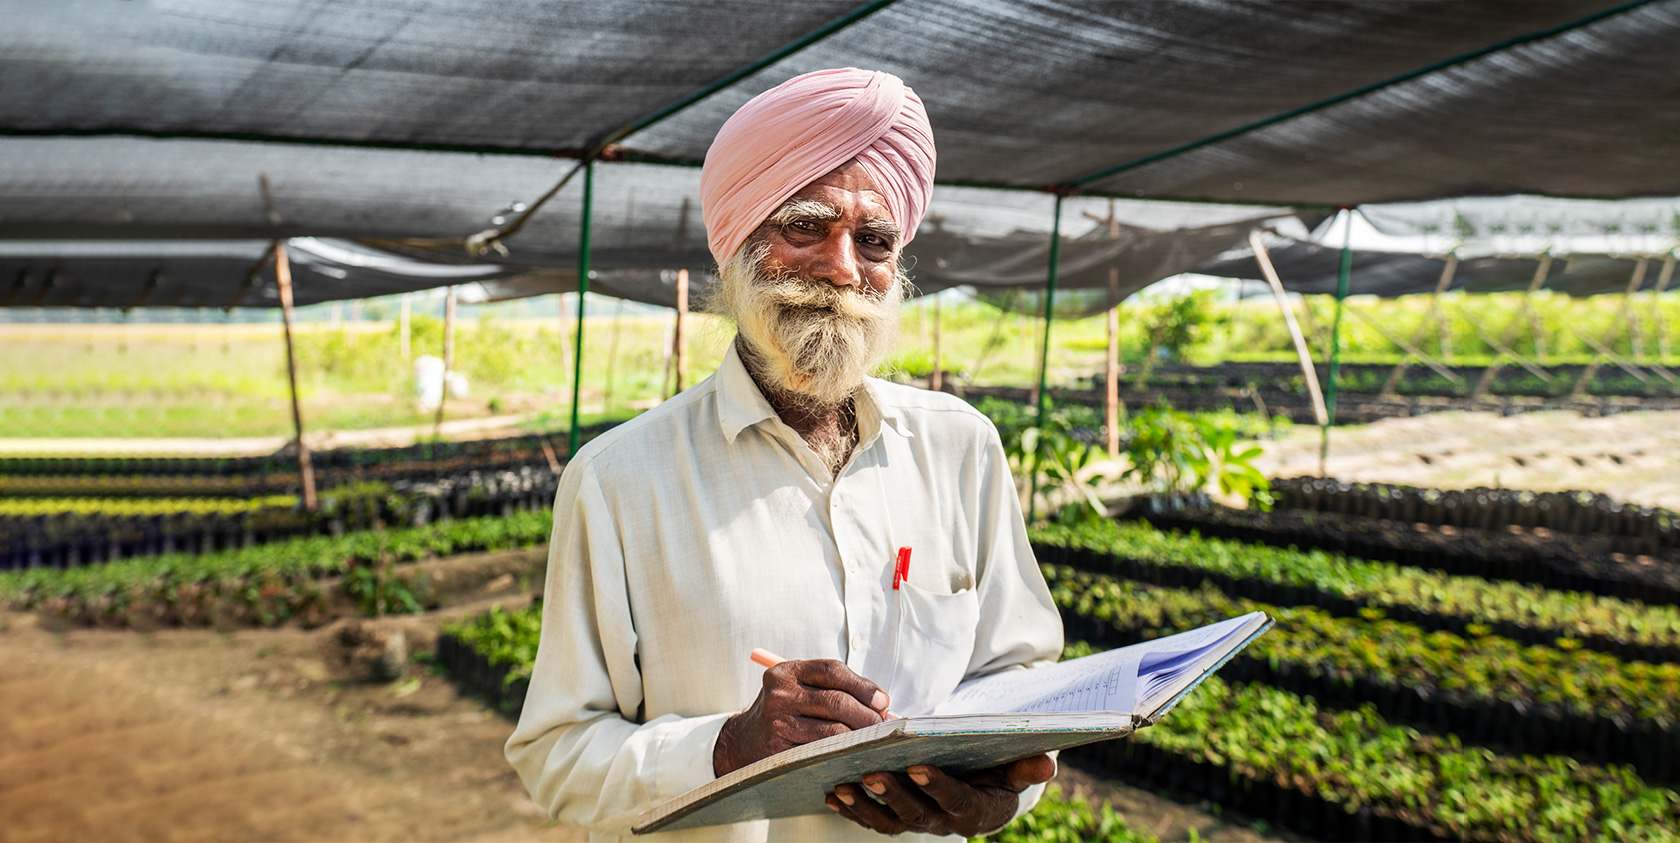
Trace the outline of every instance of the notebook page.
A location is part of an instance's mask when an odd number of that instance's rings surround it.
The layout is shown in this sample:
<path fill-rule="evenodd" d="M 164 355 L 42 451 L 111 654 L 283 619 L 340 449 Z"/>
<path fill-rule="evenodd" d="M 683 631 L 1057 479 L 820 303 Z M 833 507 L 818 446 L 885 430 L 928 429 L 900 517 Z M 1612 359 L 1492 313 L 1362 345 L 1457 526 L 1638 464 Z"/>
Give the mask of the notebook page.
<path fill-rule="evenodd" d="M 992 713 L 1106 711 L 1137 712 L 1137 701 L 1163 686 L 1199 660 L 1210 648 L 1239 631 L 1248 617 L 1244 615 L 1186 632 L 1045 667 L 1003 672 L 961 683 L 948 699 L 933 709 L 933 715 Z"/>

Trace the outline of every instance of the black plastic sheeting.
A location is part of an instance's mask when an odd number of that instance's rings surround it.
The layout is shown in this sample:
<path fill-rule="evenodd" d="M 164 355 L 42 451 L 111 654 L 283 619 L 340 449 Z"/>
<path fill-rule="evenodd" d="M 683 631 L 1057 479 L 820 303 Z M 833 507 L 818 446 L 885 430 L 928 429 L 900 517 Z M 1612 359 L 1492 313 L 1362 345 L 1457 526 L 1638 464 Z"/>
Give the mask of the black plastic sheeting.
<path fill-rule="evenodd" d="M 749 97 L 799 72 L 848 64 L 894 71 L 925 100 L 939 140 L 941 180 L 1033 187 L 1067 184 L 1256 122 L 1332 102 L 1294 117 L 1175 157 L 1082 184 L 1086 189 L 1152 197 L 1342 205 L 1455 195 L 1524 192 L 1606 197 L 1680 194 L 1680 112 L 1671 107 L 1680 95 L 1680 2 L 1583 0 L 1362 2 L 1149 2 L 981 0 L 900 0 L 625 140 L 628 152 L 698 161 L 723 120 Z M 856 1 L 795 3 L 650 0 L 632 3 L 509 3 L 502 0 L 281 2 L 249 0 L 24 0 L 11 3 L 0 42 L 0 124 L 8 134 L 127 133 L 550 153 L 578 150 L 721 79 L 857 7 Z M 1338 97 L 1440 65 L 1438 69 L 1349 100 Z"/>
<path fill-rule="evenodd" d="M 708 270 L 692 167 L 726 116 L 751 96 L 801 71 L 844 64 L 900 74 L 926 101 L 939 143 L 939 193 L 909 257 L 920 289 L 1042 287 L 1052 196 L 994 189 L 1060 186 L 1127 197 L 1255 203 L 1250 207 L 1123 203 L 1113 230 L 1090 219 L 1107 213 L 1105 199 L 1080 195 L 1065 202 L 1061 286 L 1125 294 L 1228 253 L 1254 225 L 1282 226 L 1289 206 L 1333 206 L 1512 192 L 1610 198 L 1680 195 L 1680 0 L 1592 0 L 1359 2 L 899 0 L 626 138 L 615 155 L 667 163 L 598 166 L 593 257 L 598 290 L 669 304 L 671 269 Z M 456 240 L 504 221 L 560 178 L 581 151 L 859 7 L 856 1 L 797 3 L 654 0 L 614 4 L 303 0 L 17 0 L 0 35 L 0 240 L 15 241 L 0 259 L 0 302 L 120 306 L 134 300 L 221 307 L 245 290 L 250 244 L 228 256 L 79 255 L 44 241 L 351 239 L 418 263 L 469 264 Z M 478 260 L 493 296 L 574 289 L 582 179 L 567 187 L 497 254 Z M 298 274 L 299 302 L 368 296 L 449 283 L 431 275 L 325 262 Z M 1428 258 L 1362 256 L 1376 289 L 1434 288 Z M 1293 289 L 1318 285 L 1310 254 L 1283 275 Z M 272 303 L 261 283 L 241 303 Z M 1501 288 L 1521 260 L 1485 281 Z"/>
<path fill-rule="evenodd" d="M 264 158 L 266 145 L 122 138 L 11 141 L 31 148 L 28 169 L 0 170 L 0 225 L 17 240 L 0 239 L 0 305 L 125 306 L 162 275 L 145 302 L 226 307 L 242 290 L 261 247 L 247 244 L 237 253 L 249 260 L 193 264 L 168 242 L 180 237 L 245 239 L 269 236 L 359 238 L 368 261 L 320 259 L 324 272 L 295 272 L 295 296 L 300 303 L 371 296 L 438 286 L 459 279 L 482 281 L 492 299 L 575 291 L 583 180 L 574 180 L 507 245 L 509 253 L 469 261 L 459 247 L 429 241 L 484 228 L 510 216 L 523 188 L 557 177 L 561 162 L 500 155 L 472 170 L 460 170 L 449 153 L 403 153 L 409 166 L 394 168 L 386 150 L 313 148 L 309 157 Z M 1228 251 L 1256 224 L 1307 230 L 1286 207 L 1111 200 L 1079 196 L 1064 201 L 1061 286 L 1107 288 L 1116 269 L 1115 300 Z M 652 304 L 675 305 L 672 269 L 687 268 L 696 287 L 704 287 L 711 265 L 698 207 L 698 169 L 648 164 L 596 164 L 592 248 L 593 290 Z M 906 260 L 919 291 L 932 292 L 958 285 L 1003 289 L 1044 285 L 1055 198 L 1047 194 L 939 186 L 918 237 L 910 244 Z M 239 300 L 248 307 L 277 305 L 271 270 L 264 269 L 260 288 Z M 96 255 L 80 244 L 85 237 L 108 241 Z"/>

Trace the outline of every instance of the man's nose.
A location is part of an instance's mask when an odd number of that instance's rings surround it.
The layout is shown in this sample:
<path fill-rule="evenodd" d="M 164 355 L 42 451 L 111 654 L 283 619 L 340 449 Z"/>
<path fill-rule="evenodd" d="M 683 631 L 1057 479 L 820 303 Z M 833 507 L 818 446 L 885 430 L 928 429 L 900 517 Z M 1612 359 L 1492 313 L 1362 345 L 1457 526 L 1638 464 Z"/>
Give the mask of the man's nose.
<path fill-rule="evenodd" d="M 860 264 L 860 256 L 850 234 L 836 232 L 825 238 L 819 245 L 813 258 L 810 274 L 815 278 L 826 281 L 838 287 L 861 286 L 864 280 Z"/>

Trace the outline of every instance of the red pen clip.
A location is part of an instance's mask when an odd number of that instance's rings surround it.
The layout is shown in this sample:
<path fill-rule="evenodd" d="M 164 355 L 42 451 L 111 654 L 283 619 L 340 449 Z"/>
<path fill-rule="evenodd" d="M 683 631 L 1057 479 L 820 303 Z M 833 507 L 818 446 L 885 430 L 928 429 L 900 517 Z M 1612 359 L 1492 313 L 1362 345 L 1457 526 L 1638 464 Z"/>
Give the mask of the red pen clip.
<path fill-rule="evenodd" d="M 911 547 L 899 547 L 897 554 L 897 561 L 894 572 L 893 589 L 898 590 L 902 582 L 907 582 L 911 551 Z"/>

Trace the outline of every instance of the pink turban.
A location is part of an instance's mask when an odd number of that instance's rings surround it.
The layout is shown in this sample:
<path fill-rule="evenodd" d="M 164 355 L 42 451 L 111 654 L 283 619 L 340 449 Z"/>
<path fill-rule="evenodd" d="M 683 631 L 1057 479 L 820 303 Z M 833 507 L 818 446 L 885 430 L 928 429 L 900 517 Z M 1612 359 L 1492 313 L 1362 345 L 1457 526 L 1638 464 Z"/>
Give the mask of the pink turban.
<path fill-rule="evenodd" d="M 707 154 L 701 175 L 700 198 L 711 253 L 721 266 L 757 228 L 788 199 L 811 182 L 855 158 L 883 192 L 891 216 L 909 242 L 926 209 L 932 190 L 935 156 L 931 127 L 920 99 L 902 80 L 888 73 L 846 68 L 816 71 L 798 76 L 750 100 L 722 126 Z"/>

